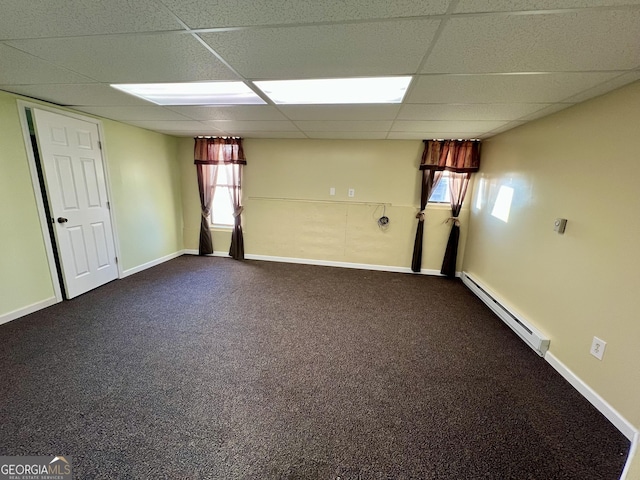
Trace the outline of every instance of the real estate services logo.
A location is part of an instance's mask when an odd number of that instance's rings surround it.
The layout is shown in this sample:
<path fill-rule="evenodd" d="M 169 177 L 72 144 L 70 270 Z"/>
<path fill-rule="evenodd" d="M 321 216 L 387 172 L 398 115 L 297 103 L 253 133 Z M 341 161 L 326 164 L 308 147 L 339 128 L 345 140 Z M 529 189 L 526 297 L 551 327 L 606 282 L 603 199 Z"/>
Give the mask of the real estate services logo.
<path fill-rule="evenodd" d="M 72 466 L 71 457 L 59 456 L 0 456 L 0 480 L 72 480 Z"/>

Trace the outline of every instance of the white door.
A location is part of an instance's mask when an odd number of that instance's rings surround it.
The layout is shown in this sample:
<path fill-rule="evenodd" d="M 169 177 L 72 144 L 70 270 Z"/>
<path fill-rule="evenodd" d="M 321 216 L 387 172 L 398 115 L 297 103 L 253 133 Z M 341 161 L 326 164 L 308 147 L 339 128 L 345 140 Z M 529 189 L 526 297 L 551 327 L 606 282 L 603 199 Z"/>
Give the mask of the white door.
<path fill-rule="evenodd" d="M 96 124 L 37 109 L 33 109 L 41 159 L 62 273 L 67 298 L 72 298 L 117 278 L 118 273 L 114 243 L 98 129 Z"/>

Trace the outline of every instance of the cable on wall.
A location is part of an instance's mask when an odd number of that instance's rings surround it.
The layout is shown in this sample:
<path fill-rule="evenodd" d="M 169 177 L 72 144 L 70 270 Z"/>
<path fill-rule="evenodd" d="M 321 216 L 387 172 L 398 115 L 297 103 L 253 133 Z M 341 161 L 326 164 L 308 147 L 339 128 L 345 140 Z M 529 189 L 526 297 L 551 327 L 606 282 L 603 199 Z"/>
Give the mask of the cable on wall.
<path fill-rule="evenodd" d="M 383 207 L 382 216 L 377 219 L 377 224 L 380 229 L 384 231 L 385 230 L 389 227 L 390 220 L 386 215 L 386 204 L 382 204 L 377 206 L 373 213 L 374 219 L 376 215 L 376 213 L 380 207 L 381 206 Z"/>

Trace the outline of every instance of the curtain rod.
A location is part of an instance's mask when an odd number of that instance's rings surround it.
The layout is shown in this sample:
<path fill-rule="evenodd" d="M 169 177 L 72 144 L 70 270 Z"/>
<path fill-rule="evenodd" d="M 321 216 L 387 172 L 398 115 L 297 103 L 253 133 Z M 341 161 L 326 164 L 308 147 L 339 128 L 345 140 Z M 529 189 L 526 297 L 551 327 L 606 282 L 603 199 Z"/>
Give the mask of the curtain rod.
<path fill-rule="evenodd" d="M 480 142 L 483 140 L 474 138 L 470 139 L 438 139 L 435 138 L 431 139 L 427 139 L 423 140 L 423 142 L 430 141 L 452 141 L 450 140 L 459 141 L 465 141 Z"/>
<path fill-rule="evenodd" d="M 229 138 L 234 139 L 240 139 L 243 137 L 233 136 L 204 136 L 200 135 L 202 136 L 197 136 L 193 138 L 221 138 L 225 139 Z"/>

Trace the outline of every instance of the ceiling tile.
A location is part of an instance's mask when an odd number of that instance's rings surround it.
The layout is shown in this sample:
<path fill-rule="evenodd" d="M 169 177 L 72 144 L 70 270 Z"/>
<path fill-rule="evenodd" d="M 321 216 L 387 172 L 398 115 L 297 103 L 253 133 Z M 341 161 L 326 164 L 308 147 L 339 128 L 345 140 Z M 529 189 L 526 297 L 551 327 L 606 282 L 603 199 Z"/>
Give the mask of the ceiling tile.
<path fill-rule="evenodd" d="M 409 104 L 403 105 L 397 117 L 397 120 L 514 120 L 522 116 L 540 110 L 550 104 L 512 103 L 514 104 Z"/>
<path fill-rule="evenodd" d="M 519 121 L 513 121 L 515 122 L 510 122 L 501 127 L 490 132 L 487 132 L 479 136 L 479 138 L 486 139 L 501 133 L 508 131 L 525 124 L 527 122 Z"/>
<path fill-rule="evenodd" d="M 237 76 L 183 28 L 169 8 L 192 27 L 218 29 L 200 35 L 243 76 L 252 80 L 290 78 L 334 77 L 415 74 L 443 18 L 450 0 L 417 1 L 413 0 L 216 0 L 214 8 L 209 0 L 3 0 L 0 22 L 0 89 L 72 107 L 76 110 L 175 135 L 232 134 L 261 138 L 399 138 L 404 139 L 485 137 L 541 117 L 640 79 L 640 0 L 474 0 L 454 2 L 459 12 L 449 17 L 425 67 L 424 74 L 416 77 L 404 105 L 332 105 L 188 106 L 160 107 L 110 88 L 108 83 L 238 80 Z M 540 71 L 544 74 L 498 74 L 502 72 Z"/>
<path fill-rule="evenodd" d="M 295 123 L 302 131 L 312 131 L 316 132 L 329 131 L 371 132 L 380 131 L 387 132 L 390 128 L 393 121 L 295 121 Z"/>
<path fill-rule="evenodd" d="M 193 119 L 198 120 L 288 120 L 285 116 L 280 113 L 276 107 L 268 105 L 259 105 L 253 106 L 239 105 L 237 106 L 176 106 L 170 107 L 171 110 Z"/>
<path fill-rule="evenodd" d="M 401 120 L 393 123 L 392 131 L 406 132 L 417 131 L 442 132 L 453 132 L 457 131 L 466 132 L 486 132 L 504 125 L 507 121 L 431 121 L 407 121 Z"/>
<path fill-rule="evenodd" d="M 50 83 L 84 83 L 91 82 L 91 79 L 68 70 L 51 64 L 38 58 L 5 45 L 0 44 L 0 64 L 9 67 L 0 69 L 0 83 L 5 84 L 20 84 L 24 85 Z"/>
<path fill-rule="evenodd" d="M 378 104 L 374 105 L 282 105 L 278 107 L 287 117 L 293 120 L 314 120 L 318 121 L 327 120 L 333 121 L 338 120 L 348 121 L 349 120 L 394 120 L 400 109 L 400 105 L 381 105 Z"/>
<path fill-rule="evenodd" d="M 246 131 L 256 132 L 269 131 L 279 132 L 286 131 L 300 131 L 291 121 L 281 121 L 239 120 L 237 121 L 208 121 L 203 123 L 227 132 Z"/>
<path fill-rule="evenodd" d="M 528 115 L 521 117 L 518 121 L 529 121 L 547 116 L 573 106 L 573 104 L 567 103 L 561 103 L 559 104 L 555 104 L 539 110 Z"/>
<path fill-rule="evenodd" d="M 459 2 L 455 13 L 464 12 L 493 12 L 516 11 L 545 10 L 594 7 L 623 5 L 634 4 L 640 4 L 640 0 L 475 0 Z"/>
<path fill-rule="evenodd" d="M 237 80 L 236 76 L 231 72 L 202 45 L 189 34 L 175 33 L 171 34 L 159 34 L 77 37 L 40 40 L 20 40 L 8 42 L 12 46 L 102 82 L 118 83 L 196 81 L 203 80 Z"/>
<path fill-rule="evenodd" d="M 640 9 L 626 10 L 589 10 L 556 14 L 516 15 L 492 15 L 452 18 L 447 24 L 425 65 L 422 73 L 472 73 L 619 70 L 636 68 L 640 55 Z"/>
<path fill-rule="evenodd" d="M 569 97 L 563 101 L 578 103 L 606 93 L 610 91 L 640 79 L 640 71 L 636 70 L 619 76 L 601 84 Z"/>
<path fill-rule="evenodd" d="M 437 29 L 439 20 L 403 20 L 385 22 L 260 29 L 201 34 L 202 38 L 217 52 L 222 55 L 242 76 L 254 79 L 291 79 L 403 74 L 416 71 Z"/>
<path fill-rule="evenodd" d="M 74 109 L 102 117 L 120 121 L 137 120 L 143 121 L 146 120 L 190 120 L 188 118 L 161 106 L 120 106 L 116 107 L 102 106 L 72 106 Z"/>
<path fill-rule="evenodd" d="M 404 17 L 441 14 L 446 12 L 450 0 L 434 0 L 418 2 L 411 0 L 287 0 L 274 2 L 251 0 L 219 0 L 215 2 L 215 8 L 211 8 L 211 0 L 162 0 L 165 4 L 191 28 L 233 27 L 239 26 L 329 22 Z"/>
<path fill-rule="evenodd" d="M 260 138 L 289 139 L 295 139 L 308 138 L 304 133 L 300 132 L 287 131 L 277 132 L 259 131 L 253 132 L 249 130 L 242 130 L 240 131 L 229 132 L 229 134 L 237 135 L 246 138 Z"/>
<path fill-rule="evenodd" d="M 207 134 L 217 133 L 218 129 L 213 128 L 203 124 L 201 122 L 189 120 L 175 121 L 160 121 L 152 120 L 144 121 L 127 120 L 124 123 L 151 130 L 166 131 L 201 131 L 210 132 Z"/>
<path fill-rule="evenodd" d="M 379 132 L 361 132 L 339 131 L 324 131 L 316 132 L 310 131 L 312 132 L 305 132 L 308 137 L 314 139 L 387 139 L 387 131 Z"/>
<path fill-rule="evenodd" d="M 202 132 L 204 133 L 193 133 L 181 131 L 163 130 L 153 130 L 159 133 L 176 137 L 187 138 L 192 138 L 199 135 L 209 135 L 209 134 Z"/>
<path fill-rule="evenodd" d="M 46 85 L 0 85 L 0 89 L 22 95 L 47 101 L 56 104 L 63 105 L 116 106 L 139 105 L 149 105 L 149 102 L 121 92 L 108 86 L 99 84 L 50 84 Z"/>
<path fill-rule="evenodd" d="M 188 138 L 192 138 L 197 136 L 225 135 L 219 131 L 214 131 L 211 129 L 204 128 L 198 129 L 185 130 L 157 129 L 148 129 L 161 133 L 178 137 Z"/>
<path fill-rule="evenodd" d="M 406 99 L 407 103 L 556 103 L 575 93 L 592 87 L 620 75 L 616 73 L 563 73 L 520 75 L 423 75 L 414 80 L 414 84 Z"/>
<path fill-rule="evenodd" d="M 427 131 L 423 132 L 395 132 L 391 131 L 387 136 L 388 139 L 463 139 L 468 139 L 479 138 L 482 132 L 431 132 Z"/>
<path fill-rule="evenodd" d="M 0 21 L 0 39 L 34 38 L 133 32 L 139 32 L 181 29 L 179 22 L 164 8 L 160 8 L 157 2 L 150 0 L 34 0 L 28 2 L 24 0 L 3 0 Z"/>

